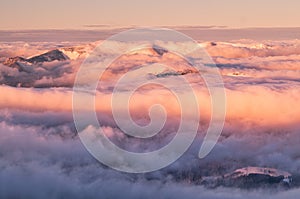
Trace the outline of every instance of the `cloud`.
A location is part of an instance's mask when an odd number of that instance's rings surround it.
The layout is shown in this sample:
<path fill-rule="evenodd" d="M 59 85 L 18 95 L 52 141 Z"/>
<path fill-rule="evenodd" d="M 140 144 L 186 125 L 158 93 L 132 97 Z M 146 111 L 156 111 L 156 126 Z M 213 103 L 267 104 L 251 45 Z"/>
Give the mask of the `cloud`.
<path fill-rule="evenodd" d="M 40 126 L 27 124 L 9 124 L 1 121 L 0 142 L 0 155 L 1 159 L 0 166 L 0 196 L 4 198 L 15 197 L 23 197 L 38 198 L 42 197 L 53 198 L 67 197 L 80 198 L 97 198 L 102 196 L 117 198 L 151 198 L 155 197 L 162 198 L 168 197 L 177 198 L 244 198 L 245 194 L 250 198 L 275 198 L 292 197 L 299 193 L 298 188 L 283 192 L 267 190 L 249 191 L 232 188 L 224 188 L 208 189 L 201 185 L 194 184 L 191 179 L 197 180 L 197 176 L 217 175 L 226 173 L 249 164 L 255 166 L 268 166 L 283 169 L 296 174 L 300 167 L 300 163 L 297 159 L 299 150 L 297 131 L 298 127 L 287 129 L 278 129 L 279 133 L 273 136 L 273 130 L 259 128 L 257 129 L 249 128 L 242 133 L 239 126 L 226 127 L 225 131 L 228 135 L 223 137 L 209 156 L 202 160 L 197 159 L 198 143 L 194 144 L 184 156 L 172 165 L 162 170 L 147 174 L 126 174 L 115 171 L 100 164 L 85 150 L 78 137 L 70 137 L 65 135 L 73 130 L 70 125 L 65 124 L 46 127 L 48 123 L 41 123 Z M 106 127 L 111 137 L 117 136 L 126 144 L 131 145 L 131 143 L 124 141 L 125 137 L 119 137 L 117 129 Z M 39 113 L 40 117 L 56 118 L 57 122 L 61 118 L 48 113 Z M 35 119 L 37 115 L 19 111 L 18 115 L 23 114 L 30 119 Z M 24 122 L 22 118 L 13 117 L 15 122 L 19 120 Z M 197 142 L 202 140 L 201 135 Z M 155 146 L 158 142 L 152 142 Z M 66 133 L 61 135 L 60 131 Z"/>
<path fill-rule="evenodd" d="M 76 72 L 86 56 L 80 57 L 79 52 L 89 53 L 96 44 L 82 44 L 77 49 L 69 48 L 66 53 L 70 59 L 66 61 L 45 62 L 39 65 L 27 65 L 29 71 L 21 72 L 4 64 L 0 65 L 0 147 L 0 198 L 39 198 L 43 197 L 54 198 L 70 197 L 75 198 L 98 198 L 104 196 L 108 198 L 251 198 L 295 198 L 299 191 L 298 187 L 300 163 L 299 158 L 300 144 L 299 133 L 300 109 L 297 105 L 300 99 L 299 74 L 300 49 L 298 41 L 264 42 L 245 41 L 241 40 L 229 43 L 219 42 L 212 46 L 208 43 L 203 44 L 216 63 L 221 72 L 225 87 L 227 99 L 226 120 L 223 132 L 214 150 L 205 158 L 200 160 L 197 156 L 211 117 L 211 107 L 209 94 L 204 82 L 198 72 L 190 69 L 190 65 L 180 58 L 171 53 L 157 54 L 151 48 L 138 52 L 132 52 L 119 58 L 104 74 L 97 88 L 95 105 L 99 119 L 107 136 L 119 146 L 132 151 L 145 151 L 160 148 L 174 137 L 180 119 L 180 105 L 170 90 L 157 85 L 147 85 L 137 89 L 129 101 L 130 114 L 135 122 L 142 125 L 148 124 L 151 118 L 148 113 L 150 107 L 154 104 L 161 104 L 168 114 L 167 123 L 160 134 L 146 141 L 124 135 L 113 119 L 111 101 L 113 86 L 125 72 L 129 77 L 119 87 L 120 93 L 126 93 L 148 80 L 154 80 L 163 85 L 168 85 L 174 93 L 186 93 L 185 87 L 180 80 L 184 78 L 190 83 L 195 92 L 201 118 L 197 138 L 185 155 L 167 168 L 147 174 L 131 174 L 119 173 L 99 163 L 87 152 L 77 136 L 72 115 L 72 88 Z M 273 167 L 291 172 L 295 178 L 295 187 L 289 191 L 273 190 L 263 190 L 253 191 L 221 187 L 214 189 L 209 189 L 197 183 L 202 176 L 218 176 L 245 166 Z M 0 53 L 2 59 L 13 56 L 30 56 L 43 53 L 46 48 L 50 50 L 57 48 L 64 49 L 72 44 L 38 43 L 2 43 Z M 115 48 L 101 52 L 103 56 L 95 57 L 94 63 L 106 56 L 113 56 L 117 50 L 122 48 L 122 44 L 114 43 Z M 117 113 L 122 114 L 128 110 L 120 105 Z M 157 66 L 155 62 L 161 62 L 170 66 Z M 142 67 L 143 62 L 149 65 Z"/>
<path fill-rule="evenodd" d="M 212 56 L 216 57 L 233 58 L 244 58 L 256 56 L 257 57 L 263 57 L 280 56 L 299 55 L 300 49 L 300 44 L 298 40 L 282 41 L 271 41 L 259 42 L 248 40 L 239 42 L 237 41 L 231 43 L 229 42 L 224 42 L 204 43 L 208 52 Z"/>

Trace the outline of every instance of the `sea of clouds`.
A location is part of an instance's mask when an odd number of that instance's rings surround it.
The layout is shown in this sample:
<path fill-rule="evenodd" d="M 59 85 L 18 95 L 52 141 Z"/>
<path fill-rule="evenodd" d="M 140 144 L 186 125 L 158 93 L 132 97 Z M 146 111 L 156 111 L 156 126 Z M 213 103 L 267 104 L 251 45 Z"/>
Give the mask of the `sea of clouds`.
<path fill-rule="evenodd" d="M 148 109 L 154 104 L 162 104 L 169 115 L 166 125 L 158 135 L 146 141 L 124 135 L 114 121 L 111 111 L 112 85 L 124 74 L 130 72 L 130 78 L 120 86 L 122 91 L 127 91 L 146 80 L 155 79 L 163 84 L 167 82 L 173 92 L 184 92 L 178 80 L 178 75 L 187 78 L 194 89 L 201 116 L 197 138 L 187 152 L 178 160 L 162 170 L 143 174 L 127 174 L 113 170 L 101 164 L 90 155 L 81 143 L 76 131 L 72 114 L 72 89 L 77 71 L 85 59 L 100 42 L 83 43 L 67 42 L 1 42 L 0 47 L 0 143 L 0 198 L 175 198 L 296 198 L 300 191 L 297 184 L 300 168 L 300 107 L 296 105 L 300 98 L 300 42 L 296 40 L 269 41 L 237 40 L 228 42 L 199 42 L 213 59 L 222 76 L 226 93 L 226 118 L 223 132 L 217 144 L 211 153 L 203 159 L 198 159 L 198 152 L 206 132 L 211 115 L 211 107 L 209 93 L 201 76 L 190 67 L 185 61 L 169 53 L 159 55 L 152 49 L 146 49 L 122 56 L 104 73 L 97 88 L 95 105 L 99 121 L 103 126 L 105 134 L 115 143 L 125 149 L 135 151 L 144 151 L 160 148 L 174 137 L 179 126 L 180 105 L 168 90 L 154 85 L 146 86 L 136 91 L 129 104 L 132 117 L 137 123 L 144 124 L 149 122 Z M 288 190 L 242 190 L 237 188 L 223 187 L 210 189 L 196 183 L 203 176 L 219 176 L 246 166 L 272 167 L 290 172 L 296 179 L 295 186 Z M 22 56 L 26 58 L 44 53 L 54 49 L 59 49 L 71 59 L 63 61 L 57 61 L 26 65 L 29 70 L 23 72 L 3 64 L 8 57 Z M 172 71 L 166 67 L 156 67 L 155 62 L 171 65 Z M 101 56 L 111 56 L 114 51 L 101 52 Z M 76 46 L 74 50 L 66 49 Z"/>

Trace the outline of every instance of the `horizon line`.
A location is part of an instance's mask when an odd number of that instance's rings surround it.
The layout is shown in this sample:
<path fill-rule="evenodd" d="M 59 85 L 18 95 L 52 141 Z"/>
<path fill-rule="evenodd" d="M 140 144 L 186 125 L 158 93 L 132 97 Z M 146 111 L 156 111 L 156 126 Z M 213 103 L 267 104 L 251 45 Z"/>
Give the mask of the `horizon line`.
<path fill-rule="evenodd" d="M 78 28 L 33 28 L 11 29 L 1 29 L 0 27 L 0 31 L 43 31 L 50 30 L 67 31 L 71 31 L 69 30 L 76 31 L 74 30 L 80 31 L 84 31 L 91 30 L 89 31 L 104 30 L 113 30 L 128 29 L 149 28 L 164 28 L 185 29 L 183 28 L 190 29 L 211 30 L 230 30 L 257 29 L 296 29 L 300 28 L 300 26 L 259 26 L 239 27 L 235 27 L 216 25 L 180 25 L 152 26 L 140 26 L 136 25 L 120 26 L 101 24 L 93 24 L 91 25 L 83 25 L 82 28 L 76 27 Z"/>

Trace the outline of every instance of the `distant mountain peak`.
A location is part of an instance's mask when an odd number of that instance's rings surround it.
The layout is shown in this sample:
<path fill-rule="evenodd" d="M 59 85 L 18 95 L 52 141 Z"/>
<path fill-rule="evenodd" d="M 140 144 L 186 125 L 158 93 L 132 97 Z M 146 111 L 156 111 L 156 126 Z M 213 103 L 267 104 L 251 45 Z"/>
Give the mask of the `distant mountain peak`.
<path fill-rule="evenodd" d="M 17 68 L 20 72 L 25 71 L 26 71 L 24 65 L 38 64 L 46 62 L 58 61 L 62 61 L 69 60 L 68 56 L 67 56 L 61 51 L 57 49 L 55 49 L 47 52 L 27 59 L 19 56 L 15 57 L 8 58 L 2 63 L 12 68 Z"/>
<path fill-rule="evenodd" d="M 168 50 L 157 45 L 153 45 L 152 48 L 157 54 L 161 56 L 166 53 L 168 53 Z"/>
<path fill-rule="evenodd" d="M 32 57 L 28 59 L 27 58 L 27 62 L 32 63 L 36 63 L 47 62 L 56 61 L 54 60 L 61 61 L 68 60 L 69 58 L 61 51 L 57 49 L 53 50 L 52 50 L 40 55 Z"/>

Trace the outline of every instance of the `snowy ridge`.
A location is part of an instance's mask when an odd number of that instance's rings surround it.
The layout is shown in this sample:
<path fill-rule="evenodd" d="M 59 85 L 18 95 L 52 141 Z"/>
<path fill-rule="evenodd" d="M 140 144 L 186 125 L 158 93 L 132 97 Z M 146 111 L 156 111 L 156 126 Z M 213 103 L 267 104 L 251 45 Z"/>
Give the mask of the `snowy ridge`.
<path fill-rule="evenodd" d="M 225 178 L 236 179 L 246 177 L 255 176 L 253 175 L 260 176 L 267 176 L 273 178 L 282 178 L 281 182 L 290 185 L 292 181 L 292 176 L 290 173 L 276 169 L 272 168 L 254 167 L 246 167 L 244 168 L 238 169 L 231 173 L 224 176 Z"/>
<path fill-rule="evenodd" d="M 253 167 L 246 167 L 244 168 L 238 169 L 233 172 L 233 173 L 227 175 L 231 175 L 233 177 L 238 178 L 236 177 L 248 176 L 252 174 L 256 174 L 267 175 L 274 177 L 278 177 L 282 176 L 285 178 L 291 177 L 291 174 L 285 171 L 282 171 L 277 169 L 271 168 Z"/>

